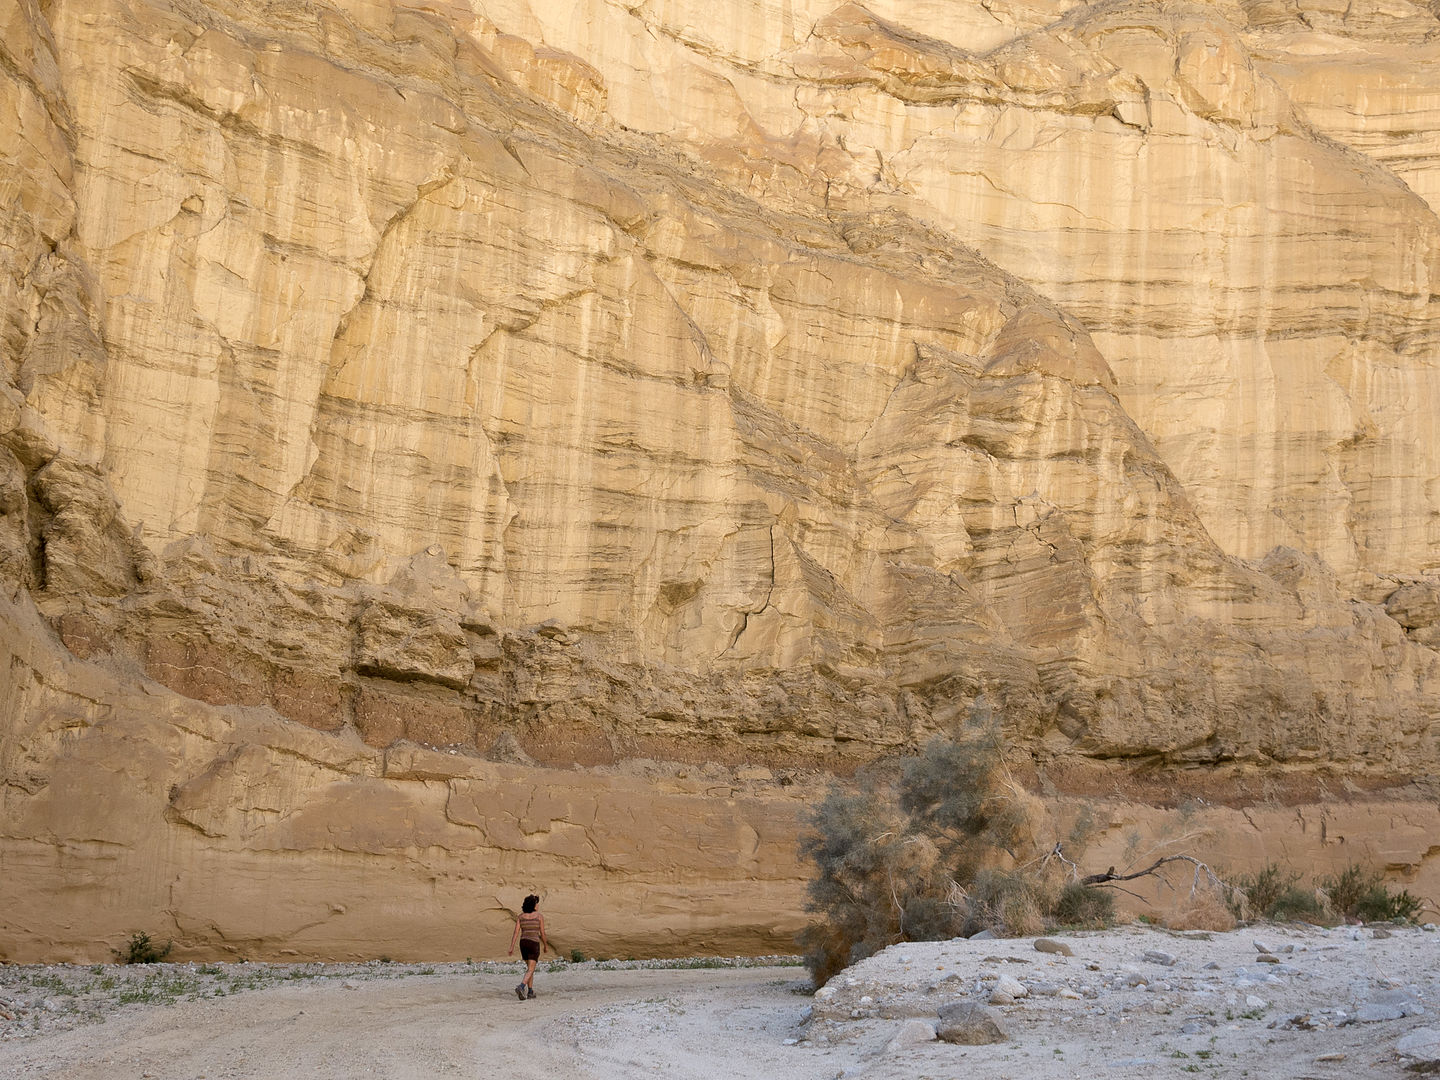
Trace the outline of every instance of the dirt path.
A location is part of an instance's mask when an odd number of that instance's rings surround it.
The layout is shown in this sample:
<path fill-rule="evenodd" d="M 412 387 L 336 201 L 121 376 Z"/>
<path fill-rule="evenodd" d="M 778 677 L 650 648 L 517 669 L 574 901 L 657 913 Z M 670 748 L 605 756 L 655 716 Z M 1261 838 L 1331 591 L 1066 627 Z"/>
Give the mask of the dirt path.
<path fill-rule="evenodd" d="M 1192 1076 L 1329 1080 L 1399 1080 L 1413 1066 L 1440 1072 L 1440 928 L 1263 926 L 1228 933 L 1172 932 L 1139 925 L 1065 934 L 1055 942 L 1020 939 L 911 943 L 893 946 L 838 975 L 812 997 L 798 967 L 657 968 L 661 961 L 546 965 L 537 976 L 537 1000 L 516 1001 L 517 968 L 496 963 L 417 965 L 157 965 L 149 968 L 0 966 L 0 1080 L 427 1080 L 448 1077 L 506 1080 L 712 1080 L 909 1080 L 974 1076 L 995 1080 L 1063 1080 L 1100 1075 L 1121 1080 L 1188 1080 Z M 941 1011 L 963 1002 L 986 1002 L 1009 1037 L 994 1045 L 968 1046 L 935 1041 Z"/>
<path fill-rule="evenodd" d="M 257 991 L 166 1006 L 130 1005 L 101 1023 L 0 1045 L 0 1077 L 30 1080 L 278 1080 L 291 1077 L 336 1080 L 373 1076 L 404 1080 L 452 1076 L 558 1080 L 655 1076 L 701 1080 L 723 1074 L 738 1078 L 832 1079 L 842 1066 L 826 1055 L 802 1054 L 783 1040 L 792 1037 L 809 998 L 793 992 L 804 976 L 794 968 L 737 970 L 649 970 L 537 974 L 537 999 L 521 1003 L 513 996 L 514 975 L 414 976 L 392 981 L 280 985 Z"/>

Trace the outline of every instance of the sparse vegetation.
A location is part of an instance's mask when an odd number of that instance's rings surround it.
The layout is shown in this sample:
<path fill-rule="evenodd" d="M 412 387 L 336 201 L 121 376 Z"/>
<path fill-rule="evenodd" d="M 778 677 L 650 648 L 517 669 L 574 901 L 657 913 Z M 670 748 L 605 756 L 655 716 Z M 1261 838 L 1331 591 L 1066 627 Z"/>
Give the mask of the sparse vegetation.
<path fill-rule="evenodd" d="M 1422 906 L 1422 901 L 1405 890 L 1394 891 L 1385 883 L 1383 872 L 1365 868 L 1353 863 L 1336 875 L 1313 881 L 1310 887 L 1303 886 L 1303 873 L 1285 869 L 1272 862 L 1254 874 L 1235 876 L 1230 882 L 1232 888 L 1227 897 L 1231 911 L 1237 919 L 1263 919 L 1325 923 L 1348 919 L 1371 922 L 1414 919 Z"/>
<path fill-rule="evenodd" d="M 1087 929 L 1099 929 L 1112 924 L 1114 920 L 1114 898 L 1112 893 L 1076 882 L 1071 882 L 1062 889 L 1053 906 L 1052 913 L 1056 922 L 1063 926 Z"/>
<path fill-rule="evenodd" d="M 173 943 L 168 941 L 162 948 L 155 943 L 148 933 L 141 931 L 133 932 L 123 948 L 112 950 L 120 964 L 151 964 L 161 962 L 170 953 Z"/>
<path fill-rule="evenodd" d="M 889 945 L 903 940 L 936 940 L 989 930 L 997 934 L 1037 933 L 1056 925 L 1100 927 L 1113 915 L 1113 896 L 1079 879 L 1078 870 L 1056 843 L 1046 855 L 1034 832 L 1039 806 L 1010 776 L 1001 757 L 998 733 L 993 725 L 975 724 L 953 736 L 932 738 L 919 755 L 862 774 L 853 786 L 834 788 L 813 812 L 800 851 L 816 868 L 809 887 L 809 909 L 817 915 L 800 938 L 816 986 L 842 968 Z M 1082 820 L 1069 842 L 1079 847 L 1087 824 Z"/>
<path fill-rule="evenodd" d="M 1335 915 L 1370 922 L 1376 921 L 1411 920 L 1417 915 L 1422 905 L 1421 900 L 1403 889 L 1393 893 L 1385 883 L 1382 871 L 1367 870 L 1353 862 L 1337 875 L 1322 880 L 1319 886 Z"/>

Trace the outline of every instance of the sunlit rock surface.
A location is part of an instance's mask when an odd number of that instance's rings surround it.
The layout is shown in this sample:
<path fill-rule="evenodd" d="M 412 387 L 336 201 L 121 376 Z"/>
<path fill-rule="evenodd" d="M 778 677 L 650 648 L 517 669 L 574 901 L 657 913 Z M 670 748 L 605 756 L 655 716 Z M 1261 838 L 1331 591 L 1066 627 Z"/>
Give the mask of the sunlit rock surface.
<path fill-rule="evenodd" d="M 125 873 L 201 874 L 214 853 L 271 850 L 277 814 L 296 875 L 356 872 L 359 843 L 300 823 L 337 817 L 394 845 L 449 851 L 486 887 L 530 888 L 561 841 L 608 874 L 600 924 L 643 882 L 660 906 L 686 907 L 687 890 L 733 891 L 706 943 L 774 948 L 794 927 L 762 910 L 798 904 L 793 780 L 905 749 L 977 711 L 1000 718 L 1016 758 L 1129 760 L 1164 769 L 1331 770 L 1372 781 L 1433 774 L 1440 754 L 1440 313 L 1430 291 L 1440 245 L 1440 22 L 1427 5 L 950 3 L 616 4 L 17 0 L 0 11 L 0 549 L 13 673 L 0 732 L 5 868 L 27 866 L 36 903 L 89 870 L 23 856 L 32 843 L 93 845 Z M 482 784 L 562 791 L 577 806 L 504 842 L 466 803 Z M 757 825 L 770 814 L 684 786 L 694 769 L 782 808 L 790 832 Z M 648 830 L 665 815 L 716 833 L 692 866 Z M 93 835 L 85 814 L 125 815 L 124 777 L 154 786 L 118 840 Z M 286 781 L 265 806 L 282 760 L 347 778 Z M 189 915 L 179 930 L 197 949 L 231 935 Z M 615 918 L 605 928 L 657 949 L 665 934 Z M 456 776 L 395 765 L 440 750 Z M 85 811 L 50 778 L 89 776 Z M 145 716 L 143 733 L 115 734 L 116 715 Z M 25 933 L 0 928 L 0 955 Z"/>

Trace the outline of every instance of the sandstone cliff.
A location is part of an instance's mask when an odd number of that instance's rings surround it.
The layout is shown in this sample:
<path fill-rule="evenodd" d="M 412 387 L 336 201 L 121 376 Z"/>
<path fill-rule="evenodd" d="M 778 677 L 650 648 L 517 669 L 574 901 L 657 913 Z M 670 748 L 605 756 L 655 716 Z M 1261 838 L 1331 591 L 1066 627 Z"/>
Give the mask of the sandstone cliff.
<path fill-rule="evenodd" d="M 1017 757 L 1215 770 L 1332 770 L 1369 782 L 1433 774 L 1440 755 L 1440 311 L 1436 304 L 1440 15 L 1411 3 L 802 3 L 532 4 L 519 0 L 12 0 L 0 15 L 0 562 L 11 677 L 0 736 L 5 874 L 34 893 L 33 913 L 0 933 L 0 951 L 36 934 L 60 948 L 93 948 L 47 923 L 50 899 L 113 860 L 132 912 L 168 910 L 189 942 L 321 948 L 256 912 L 252 928 L 208 926 L 192 893 L 228 876 L 272 884 L 295 925 L 319 926 L 306 876 L 405 907 L 449 889 L 519 887 L 569 866 L 603 941 L 639 890 L 678 911 L 692 893 L 737 896 L 681 925 L 713 947 L 780 946 L 795 921 L 794 823 L 812 776 L 910 746 L 980 707 L 1001 717 Z M 1428 844 L 1389 862 L 1419 874 Z"/>

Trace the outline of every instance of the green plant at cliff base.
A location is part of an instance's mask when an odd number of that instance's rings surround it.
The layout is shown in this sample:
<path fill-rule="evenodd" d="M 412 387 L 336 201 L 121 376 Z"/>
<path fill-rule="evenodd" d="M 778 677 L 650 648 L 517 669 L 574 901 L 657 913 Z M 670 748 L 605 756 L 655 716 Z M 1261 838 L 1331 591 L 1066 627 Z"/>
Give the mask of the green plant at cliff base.
<path fill-rule="evenodd" d="M 157 945 L 146 932 L 137 931 L 132 933 L 125 946 L 120 949 L 112 950 L 121 964 L 144 964 L 159 963 L 170 953 L 173 943 L 167 942 L 163 948 Z"/>
<path fill-rule="evenodd" d="M 998 933 L 1037 933 L 1058 918 L 1068 924 L 1094 924 L 1108 915 L 1110 897 L 1078 885 L 1063 891 L 1055 875 L 1061 864 L 1038 860 L 1020 865 L 1020 855 L 1039 849 L 1033 829 L 1037 805 L 1010 776 L 1003 763 L 997 729 L 992 725 L 974 725 L 952 736 L 932 738 L 919 755 L 863 772 L 852 786 L 833 788 L 809 816 L 800 852 L 815 868 L 808 887 L 808 909 L 817 916 L 799 937 L 813 981 L 818 986 L 842 968 L 899 941 L 944 939 L 988 929 Z M 1064 915 L 1056 906 L 1064 898 Z"/>
<path fill-rule="evenodd" d="M 1385 883 L 1383 872 L 1378 870 L 1367 870 L 1353 862 L 1337 875 L 1320 881 L 1319 886 L 1336 915 L 1369 922 L 1413 919 L 1422 907 L 1421 900 L 1403 889 L 1393 893 Z"/>
<path fill-rule="evenodd" d="M 1351 864 L 1335 876 L 1316 880 L 1309 889 L 1301 884 L 1303 874 L 1287 870 L 1274 863 L 1270 863 L 1254 874 L 1234 877 L 1227 901 L 1236 917 L 1326 922 L 1344 918 L 1357 919 L 1368 922 L 1412 919 L 1422 907 L 1422 901 L 1404 889 L 1394 892 L 1385 884 L 1383 872 Z"/>
<path fill-rule="evenodd" d="M 1237 919 L 1262 918 L 1281 920 L 1320 921 L 1324 914 L 1324 906 L 1314 889 L 1307 889 L 1300 884 L 1302 873 L 1289 871 L 1272 862 L 1252 875 L 1241 875 L 1231 882 L 1233 888 L 1227 892 L 1227 902 Z"/>

